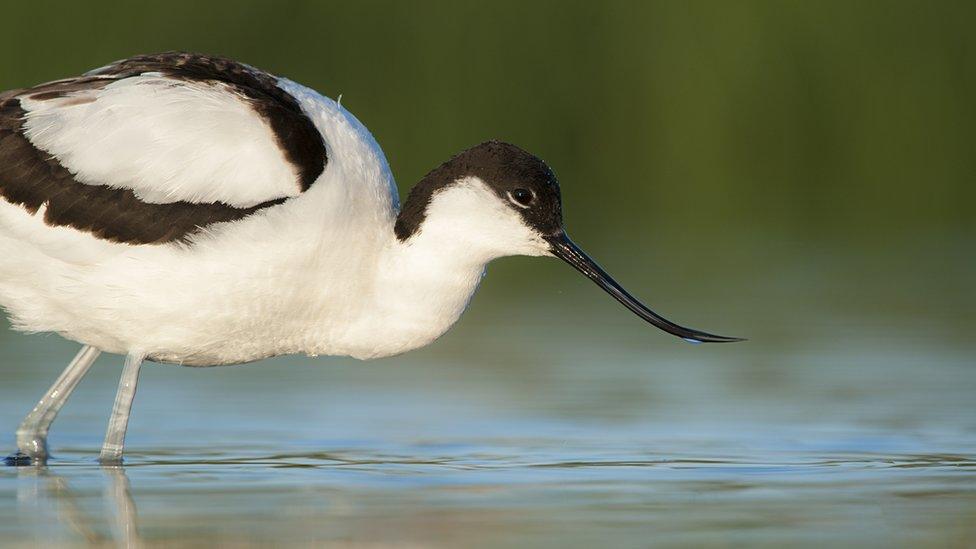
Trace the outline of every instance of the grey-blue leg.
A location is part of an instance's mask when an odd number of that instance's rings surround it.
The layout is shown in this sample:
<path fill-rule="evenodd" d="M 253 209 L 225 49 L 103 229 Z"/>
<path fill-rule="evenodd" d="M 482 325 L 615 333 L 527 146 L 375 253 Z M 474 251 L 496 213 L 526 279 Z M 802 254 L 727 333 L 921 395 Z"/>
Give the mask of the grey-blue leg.
<path fill-rule="evenodd" d="M 119 464 L 122 460 L 124 441 L 132 403 L 136 392 L 139 371 L 145 355 L 139 353 L 129 353 L 126 358 L 104 442 L 99 459 L 104 464 Z"/>
<path fill-rule="evenodd" d="M 20 425 L 16 434 L 18 453 L 6 459 L 8 463 L 19 464 L 44 462 L 48 456 L 46 440 L 49 429 L 63 405 L 100 353 L 99 349 L 86 345 L 79 352 Z"/>

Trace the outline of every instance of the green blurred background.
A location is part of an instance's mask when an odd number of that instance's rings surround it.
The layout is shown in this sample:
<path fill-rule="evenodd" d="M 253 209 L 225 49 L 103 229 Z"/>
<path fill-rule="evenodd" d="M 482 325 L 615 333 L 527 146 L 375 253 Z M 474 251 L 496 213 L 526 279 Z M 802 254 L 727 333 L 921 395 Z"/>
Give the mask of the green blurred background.
<path fill-rule="evenodd" d="M 976 282 L 976 3 L 960 1 L 335 2 L 181 1 L 164 2 L 9 2 L 0 15 L 0 90 L 70 76 L 133 54 L 181 48 L 228 56 L 303 83 L 341 102 L 373 131 L 392 167 L 402 192 L 450 155 L 491 137 L 511 141 L 545 158 L 561 178 L 568 232 L 632 292 L 672 319 L 707 331 L 751 338 L 745 344 L 692 347 L 648 327 L 560 262 L 519 258 L 497 261 L 459 325 L 429 348 L 367 366 L 350 359 L 292 357 L 221 370 L 145 367 L 128 440 L 130 469 L 143 529 L 160 540 L 202 535 L 237 541 L 243 532 L 272 543 L 348 534 L 348 539 L 419 540 L 556 539 L 559 547 L 626 541 L 643 548 L 651 538 L 695 543 L 792 546 L 799 534 L 812 547 L 836 541 L 881 546 L 976 540 L 973 490 Z M 55 425 L 54 451 L 69 467 L 53 467 L 80 491 L 82 507 L 99 516 L 102 478 L 93 465 L 121 360 L 102 357 Z M 9 433 L 77 348 L 58 338 L 1 331 L 0 433 Z M 13 497 L 0 498 L 0 530 L 17 540 L 56 521 L 33 511 L 16 515 Z M 23 472 L 0 470 L 0 494 L 29 494 Z"/>
<path fill-rule="evenodd" d="M 490 137 L 506 138 L 540 154 L 554 166 L 565 184 L 571 219 L 577 228 L 608 239 L 632 230 L 686 240 L 750 238 L 854 243 L 870 246 L 931 234 L 973 236 L 976 162 L 976 67 L 971 23 L 976 12 L 971 2 L 813 2 L 793 1 L 687 2 L 262 2 L 246 1 L 10 4 L 5 7 L 6 30 L 0 38 L 0 88 L 23 86 L 73 74 L 130 54 L 182 48 L 226 55 L 291 78 L 342 100 L 376 134 L 404 188 L 453 152 Z"/>
<path fill-rule="evenodd" d="M 696 327 L 770 342 L 797 341 L 816 332 L 870 331 L 901 339 L 920 332 L 967 342 L 976 323 L 976 257 L 972 252 L 976 237 L 976 69 L 972 23 L 976 10 L 970 2 L 686 1 L 652 2 L 276 2 L 248 1 L 111 3 L 18 3 L 5 6 L 6 31 L 0 37 L 0 89 L 20 87 L 75 74 L 132 54 L 173 49 L 193 50 L 230 56 L 336 96 L 369 127 L 387 154 L 403 195 L 422 175 L 454 153 L 490 137 L 514 142 L 546 159 L 562 179 L 568 231 L 627 286 L 658 309 Z M 592 342 L 614 336 L 633 342 L 647 329 L 555 261 L 504 260 L 497 263 L 468 315 L 474 325 L 455 344 L 500 321 L 509 309 L 545 309 L 547 319 L 586 312 L 609 324 Z"/>
<path fill-rule="evenodd" d="M 198 50 L 236 58 L 336 96 L 369 127 L 384 148 L 402 191 L 449 155 L 490 137 L 512 141 L 548 160 L 563 182 L 569 231 L 611 270 L 641 289 L 634 276 L 650 277 L 652 304 L 722 299 L 725 290 L 752 304 L 798 299 L 793 309 L 803 307 L 800 294 L 868 306 L 877 302 L 926 317 L 949 315 L 939 328 L 953 330 L 976 304 L 968 286 L 974 272 L 976 141 L 976 39 L 970 25 L 976 12 L 971 2 L 687 1 L 657 2 L 277 2 L 237 0 L 200 2 L 90 3 L 12 3 L 4 7 L 5 30 L 0 39 L 0 89 L 19 87 L 74 74 L 132 54 L 172 49 Z M 529 276 L 555 278 L 557 271 L 524 261 L 501 264 L 487 289 L 492 303 L 539 292 L 538 285 L 511 283 Z M 785 321 L 792 315 L 771 307 Z"/>
<path fill-rule="evenodd" d="M 77 73 L 132 54 L 172 49 L 198 50 L 236 58 L 336 96 L 370 128 L 386 152 L 402 191 L 451 154 L 490 137 L 512 141 L 548 160 L 563 181 L 568 227 L 598 258 L 624 254 L 638 246 L 637 270 L 678 261 L 683 270 L 766 274 L 822 269 L 834 252 L 850 259 L 871 255 L 851 270 L 866 282 L 887 284 L 892 275 L 945 302 L 972 297 L 944 279 L 959 268 L 972 275 L 971 245 L 976 227 L 976 101 L 976 39 L 970 25 L 976 12 L 971 2 L 687 1 L 657 2 L 277 2 L 237 0 L 197 2 L 94 3 L 11 3 L 4 7 L 5 30 L 0 39 L 0 89 L 24 86 Z M 632 262 L 621 258 L 614 266 L 625 271 Z"/>
<path fill-rule="evenodd" d="M 489 137 L 508 138 L 551 161 L 566 186 L 571 219 L 577 227 L 611 239 L 624 232 L 681 226 L 668 237 L 688 240 L 748 237 L 801 241 L 851 241 L 871 245 L 930 234 L 973 235 L 976 162 L 976 67 L 971 24 L 976 13 L 971 2 L 810 2 L 781 0 L 752 2 L 193 2 L 9 4 L 5 8 L 6 28 L 0 40 L 0 86 L 7 89 L 70 75 L 131 54 L 182 48 L 226 55 L 307 84 L 333 97 L 341 93 L 347 106 L 364 121 L 384 147 L 403 188 L 450 154 Z"/>

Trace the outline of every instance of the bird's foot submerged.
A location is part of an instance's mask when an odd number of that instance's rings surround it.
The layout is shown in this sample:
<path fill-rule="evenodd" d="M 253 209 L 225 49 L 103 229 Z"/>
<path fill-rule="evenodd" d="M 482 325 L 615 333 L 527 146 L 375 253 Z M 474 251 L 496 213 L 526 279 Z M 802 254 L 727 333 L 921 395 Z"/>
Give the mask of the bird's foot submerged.
<path fill-rule="evenodd" d="M 17 440 L 17 450 L 12 454 L 4 458 L 4 463 L 9 466 L 42 465 L 46 464 L 49 454 L 48 452 L 46 432 L 40 432 L 32 430 L 18 430 L 16 438 Z"/>
<path fill-rule="evenodd" d="M 42 466 L 46 464 L 47 460 L 47 455 L 37 456 L 33 456 L 18 450 L 18 451 L 5 457 L 3 461 L 6 466 L 20 467 L 27 466 Z"/>
<path fill-rule="evenodd" d="M 47 433 L 30 430 L 17 430 L 17 451 L 2 459 L 5 465 L 19 466 L 30 465 L 43 465 L 47 463 L 48 454 L 47 447 Z"/>

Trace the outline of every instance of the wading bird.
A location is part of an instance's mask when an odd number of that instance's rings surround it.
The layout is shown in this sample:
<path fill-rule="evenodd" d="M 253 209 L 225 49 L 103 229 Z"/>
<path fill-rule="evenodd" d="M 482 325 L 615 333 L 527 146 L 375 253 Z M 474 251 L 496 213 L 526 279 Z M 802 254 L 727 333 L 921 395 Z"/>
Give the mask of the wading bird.
<path fill-rule="evenodd" d="M 641 318 L 666 331 L 693 342 L 737 341 L 675 325 L 639 303 L 569 239 L 563 229 L 559 185 L 544 161 L 511 144 L 491 140 L 466 150 L 431 171 L 413 188 L 402 209 L 385 155 L 365 127 L 339 104 L 304 86 L 225 58 L 174 52 L 128 58 L 79 76 L 0 94 L 0 301 L 16 329 L 29 332 L 55 332 L 84 346 L 17 430 L 17 451 L 7 462 L 32 463 L 47 459 L 46 435 L 54 417 L 101 351 L 127 356 L 100 458 L 105 463 L 119 463 L 141 362 L 145 360 L 191 366 L 238 364 L 283 354 L 340 355 L 365 359 L 395 355 L 430 344 L 453 325 L 466 307 L 491 260 L 507 255 L 557 256 L 576 268 Z"/>

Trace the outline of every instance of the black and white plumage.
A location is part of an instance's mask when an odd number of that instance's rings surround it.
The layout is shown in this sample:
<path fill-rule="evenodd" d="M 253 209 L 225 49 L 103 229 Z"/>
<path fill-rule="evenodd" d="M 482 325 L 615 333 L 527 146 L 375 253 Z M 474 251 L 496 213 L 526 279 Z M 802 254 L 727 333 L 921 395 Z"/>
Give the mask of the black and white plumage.
<path fill-rule="evenodd" d="M 59 333 L 86 346 L 18 430 L 20 454 L 36 461 L 46 458 L 45 433 L 61 405 L 101 350 L 128 356 L 102 456 L 105 461 L 118 461 L 139 367 L 143 359 L 197 366 L 240 363 L 280 354 L 339 355 L 367 358 L 393 355 L 426 345 L 444 333 L 460 317 L 491 259 L 508 255 L 556 256 L 568 261 L 642 318 L 670 332 L 693 341 L 732 341 L 672 324 L 637 302 L 566 238 L 562 225 L 561 202 L 556 176 L 543 161 L 513 145 L 491 141 L 466 150 L 434 170 L 415 186 L 401 212 L 395 184 L 382 151 L 362 124 L 332 100 L 298 84 L 227 59 L 183 52 L 133 57 L 73 78 L 0 94 L 0 302 L 18 329 Z"/>
<path fill-rule="evenodd" d="M 144 244 L 178 240 L 209 224 L 240 219 L 264 207 L 275 205 L 304 191 L 321 175 L 327 161 L 324 139 L 293 96 L 279 87 L 277 78 L 230 60 L 180 53 L 133 57 L 77 77 L 3 94 L 0 103 L 0 195 L 35 212 L 44 205 L 45 220 L 49 225 L 73 227 L 119 243 Z"/>

